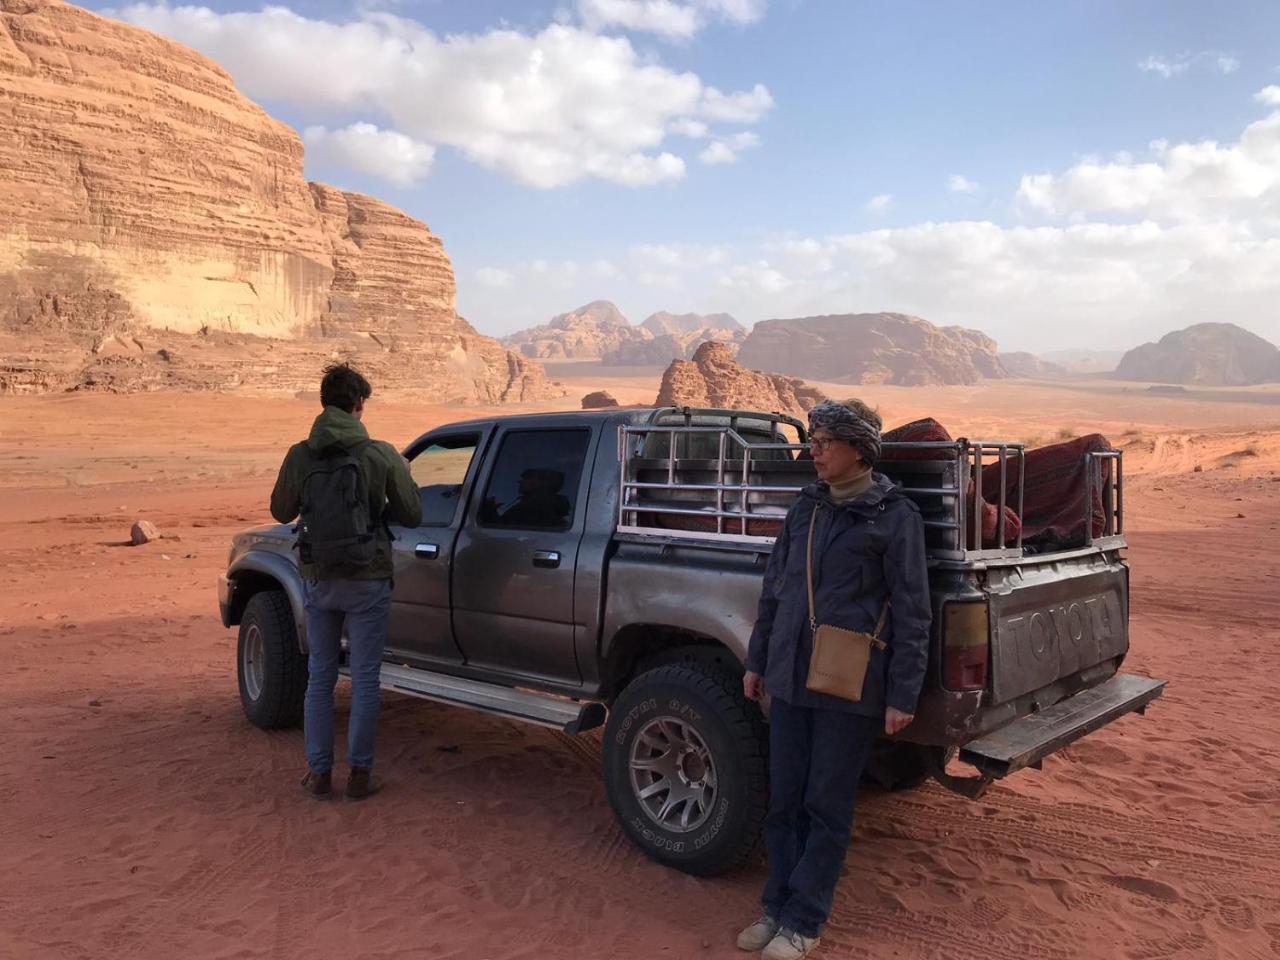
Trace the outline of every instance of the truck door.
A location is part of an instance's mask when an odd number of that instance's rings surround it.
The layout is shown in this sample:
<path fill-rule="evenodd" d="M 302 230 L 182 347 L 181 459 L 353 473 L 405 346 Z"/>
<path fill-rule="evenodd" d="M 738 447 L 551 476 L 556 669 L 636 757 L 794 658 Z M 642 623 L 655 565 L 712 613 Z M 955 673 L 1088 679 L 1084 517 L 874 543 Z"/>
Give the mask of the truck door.
<path fill-rule="evenodd" d="M 521 429 L 515 424 L 500 429 L 468 512 L 470 518 L 457 537 L 452 588 L 454 632 L 468 665 L 499 673 L 577 684 L 582 681 L 575 654 L 574 585 L 578 546 L 582 538 L 589 477 L 585 464 L 592 435 L 589 426 L 549 429 Z"/>
<path fill-rule="evenodd" d="M 457 532 L 463 521 L 465 493 L 473 482 L 483 430 L 470 430 L 432 434 L 408 451 L 411 474 L 418 485 L 423 509 L 422 525 L 411 529 L 392 524 L 394 581 L 387 645 L 387 656 L 412 662 L 460 664 L 463 657 L 454 639 L 451 622 L 449 592 L 450 572 Z"/>

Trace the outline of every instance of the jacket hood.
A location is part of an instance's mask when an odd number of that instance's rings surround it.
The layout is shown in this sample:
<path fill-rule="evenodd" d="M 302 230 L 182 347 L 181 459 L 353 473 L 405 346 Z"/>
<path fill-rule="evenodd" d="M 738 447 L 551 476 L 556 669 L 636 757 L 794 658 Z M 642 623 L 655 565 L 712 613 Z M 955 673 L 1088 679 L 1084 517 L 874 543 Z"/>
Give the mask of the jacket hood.
<path fill-rule="evenodd" d="M 368 432 L 362 423 L 351 414 L 337 407 L 327 406 L 313 423 L 307 443 L 311 451 L 318 454 L 335 447 L 350 448 L 369 439 Z"/>
<path fill-rule="evenodd" d="M 829 485 L 823 481 L 805 486 L 801 491 L 801 496 L 820 502 L 832 507 L 844 507 L 850 509 L 860 509 L 875 508 L 883 502 L 899 499 L 905 496 L 901 491 L 901 485 L 880 472 L 874 472 L 872 485 L 865 493 L 849 502 L 841 504 L 834 500 L 831 495 Z"/>

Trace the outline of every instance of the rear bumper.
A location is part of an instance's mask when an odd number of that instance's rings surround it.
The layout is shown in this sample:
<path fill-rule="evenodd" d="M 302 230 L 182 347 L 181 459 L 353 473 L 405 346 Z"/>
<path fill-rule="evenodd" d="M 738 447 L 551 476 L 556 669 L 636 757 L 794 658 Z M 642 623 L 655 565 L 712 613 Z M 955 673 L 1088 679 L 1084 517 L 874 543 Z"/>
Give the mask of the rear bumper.
<path fill-rule="evenodd" d="M 1076 694 L 1048 708 L 1017 720 L 991 733 L 962 745 L 959 759 L 976 767 L 985 776 L 998 778 L 1039 763 L 1043 758 L 1130 712 L 1143 712 L 1148 703 L 1162 695 L 1166 681 L 1129 674 L 1118 674 L 1106 682 Z"/>

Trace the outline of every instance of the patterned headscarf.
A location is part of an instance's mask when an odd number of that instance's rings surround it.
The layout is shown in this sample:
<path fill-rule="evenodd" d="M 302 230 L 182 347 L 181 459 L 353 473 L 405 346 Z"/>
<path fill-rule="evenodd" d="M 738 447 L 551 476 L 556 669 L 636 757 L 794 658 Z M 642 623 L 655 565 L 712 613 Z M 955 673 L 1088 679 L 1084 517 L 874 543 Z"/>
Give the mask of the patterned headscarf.
<path fill-rule="evenodd" d="M 867 463 L 873 463 L 880 458 L 881 450 L 881 437 L 879 425 L 861 416 L 850 407 L 831 400 L 824 400 L 808 412 L 810 434 L 819 429 L 827 431 L 834 437 L 850 442 L 858 451 Z"/>

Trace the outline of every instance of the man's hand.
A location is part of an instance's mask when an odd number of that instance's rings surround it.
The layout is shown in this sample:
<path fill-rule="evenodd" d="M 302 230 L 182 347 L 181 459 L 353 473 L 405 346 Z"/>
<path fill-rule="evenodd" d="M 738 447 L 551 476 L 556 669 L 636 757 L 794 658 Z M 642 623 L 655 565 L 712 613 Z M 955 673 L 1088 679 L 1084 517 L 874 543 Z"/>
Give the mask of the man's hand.
<path fill-rule="evenodd" d="M 891 736 L 906 728 L 914 720 L 914 715 L 896 709 L 892 707 L 887 707 L 885 718 L 885 733 Z"/>
<path fill-rule="evenodd" d="M 757 701 L 761 701 L 764 695 L 763 679 L 760 674 L 751 671 L 747 671 L 744 675 L 743 682 L 743 689 L 745 697 L 750 700 Z"/>

